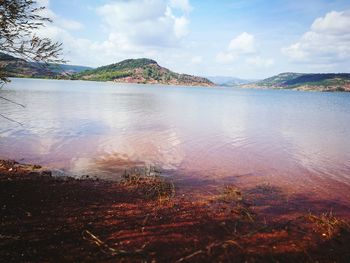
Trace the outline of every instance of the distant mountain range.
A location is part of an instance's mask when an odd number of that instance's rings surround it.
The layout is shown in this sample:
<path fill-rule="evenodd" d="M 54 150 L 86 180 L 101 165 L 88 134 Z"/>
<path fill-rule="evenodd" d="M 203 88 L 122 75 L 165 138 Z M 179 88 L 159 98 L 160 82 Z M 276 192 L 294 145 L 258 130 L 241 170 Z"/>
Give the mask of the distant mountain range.
<path fill-rule="evenodd" d="M 345 91 L 350 92 L 350 73 L 328 73 L 324 74 L 310 73 L 284 73 L 262 80 L 257 81 L 247 80 L 231 77 L 227 77 L 215 76 L 206 78 L 183 74 L 176 73 L 166 68 L 162 67 L 155 61 L 147 58 L 133 59 L 128 59 L 121 62 L 100 67 L 94 69 L 89 67 L 61 64 L 55 64 L 47 65 L 29 62 L 23 59 L 14 57 L 0 52 L 0 71 L 6 73 L 7 77 L 47 78 L 81 80 L 108 81 L 127 83 L 138 83 L 161 84 L 192 86 L 212 86 L 216 85 L 227 86 L 234 86 L 242 88 L 271 89 L 286 89 L 312 91 Z"/>
<path fill-rule="evenodd" d="M 210 77 L 206 77 L 215 84 L 221 86 L 238 86 L 244 84 L 252 83 L 253 82 L 257 80 L 249 80 L 232 77 L 226 76 L 208 76 Z"/>
<path fill-rule="evenodd" d="M 326 91 L 330 92 L 335 91 L 345 91 L 350 92 L 350 73 L 326 73 L 322 74 L 310 73 L 281 73 L 281 74 L 259 81 L 253 83 L 240 85 L 240 87 L 245 88 L 282 89 L 300 90 L 307 91 Z"/>
<path fill-rule="evenodd" d="M 174 85 L 197 86 L 215 86 L 212 82 L 206 78 L 183 74 L 176 73 L 166 68 L 160 66 L 156 61 L 145 58 L 141 58 L 139 59 L 129 59 L 113 64 L 85 71 L 72 75 L 72 79 L 94 80 L 99 81 L 110 81 L 126 83 L 137 83 L 160 84 Z"/>

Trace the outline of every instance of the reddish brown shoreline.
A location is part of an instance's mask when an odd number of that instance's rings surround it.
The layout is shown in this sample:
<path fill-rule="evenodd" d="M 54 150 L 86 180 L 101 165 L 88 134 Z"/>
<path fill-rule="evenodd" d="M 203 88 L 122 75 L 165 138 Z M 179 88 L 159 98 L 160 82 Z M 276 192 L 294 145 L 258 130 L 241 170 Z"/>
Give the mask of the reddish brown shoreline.
<path fill-rule="evenodd" d="M 286 262 L 346 262 L 350 257 L 349 245 L 350 241 L 349 221 L 347 217 L 340 218 L 325 209 L 324 200 L 314 201 L 300 196 L 286 197 L 280 188 L 269 185 L 259 185 L 254 188 L 241 191 L 230 184 L 206 199 L 197 200 L 188 195 L 183 195 L 180 186 L 175 186 L 177 195 L 161 200 L 156 196 L 147 195 L 150 189 L 144 188 L 144 183 L 138 186 L 99 180 L 78 180 L 71 178 L 55 178 L 38 166 L 20 165 L 12 161 L 0 161 L 0 216 L 1 220 L 0 237 L 0 258 L 6 262 L 74 262 L 220 262 L 269 262 L 273 261 Z M 340 206 L 335 210 L 342 210 L 341 204 L 332 203 L 332 206 Z"/>

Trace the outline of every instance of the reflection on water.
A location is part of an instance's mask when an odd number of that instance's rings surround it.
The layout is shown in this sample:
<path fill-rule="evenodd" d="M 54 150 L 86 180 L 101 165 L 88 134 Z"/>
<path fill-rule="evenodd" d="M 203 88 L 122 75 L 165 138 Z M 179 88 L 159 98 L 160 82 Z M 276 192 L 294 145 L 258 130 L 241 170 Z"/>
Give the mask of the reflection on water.
<path fill-rule="evenodd" d="M 122 167 L 138 164 L 152 164 L 161 166 L 173 174 L 188 177 L 219 179 L 223 178 L 239 178 L 240 182 L 247 184 L 259 181 L 273 181 L 292 186 L 297 190 L 306 186 L 316 187 L 319 192 L 325 193 L 337 183 L 345 189 L 350 190 L 350 94 L 340 93 L 310 93 L 289 91 L 247 90 L 224 88 L 197 88 L 103 83 L 95 82 L 15 79 L 1 92 L 4 96 L 26 105 L 25 109 L 4 101 L 0 101 L 0 112 L 24 124 L 20 126 L 3 119 L 0 120 L 0 157 L 44 164 L 78 175 L 92 173 L 111 178 L 117 175 Z"/>

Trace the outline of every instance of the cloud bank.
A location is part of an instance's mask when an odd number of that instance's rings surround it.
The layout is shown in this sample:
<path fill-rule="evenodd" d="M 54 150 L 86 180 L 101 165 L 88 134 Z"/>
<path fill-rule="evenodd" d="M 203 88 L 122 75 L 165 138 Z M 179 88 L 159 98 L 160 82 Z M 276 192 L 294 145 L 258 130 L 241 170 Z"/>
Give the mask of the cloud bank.
<path fill-rule="evenodd" d="M 51 18 L 55 22 L 52 24 L 48 24 L 37 32 L 41 36 L 49 37 L 53 39 L 64 43 L 64 49 L 67 51 L 65 55 L 71 61 L 75 63 L 96 66 L 115 62 L 122 59 L 133 57 L 149 57 L 156 58 L 161 56 L 162 50 L 180 47 L 184 38 L 189 34 L 189 26 L 190 22 L 189 17 L 192 7 L 188 0 L 133 0 L 127 1 L 123 0 L 109 3 L 97 7 L 95 11 L 101 21 L 100 27 L 106 32 L 106 39 L 102 41 L 95 41 L 88 39 L 75 37 L 72 31 L 81 29 L 85 26 L 77 21 L 66 19 L 54 13 L 50 8 L 50 2 L 47 0 L 40 0 L 39 5 L 48 7 L 43 12 L 44 16 Z"/>
<path fill-rule="evenodd" d="M 220 17 L 212 11 L 213 5 L 222 12 L 223 6 L 198 2 L 194 8 L 188 0 L 132 0 L 104 1 L 98 5 L 90 6 L 88 13 L 80 14 L 78 22 L 73 14 L 57 14 L 59 9 L 53 9 L 49 0 L 38 0 L 39 4 L 48 7 L 43 12 L 44 16 L 51 18 L 54 22 L 39 30 L 38 34 L 63 43 L 66 60 L 70 63 L 92 66 L 99 66 L 117 62 L 127 58 L 149 57 L 156 60 L 162 65 L 179 72 L 203 75 L 229 75 L 247 78 L 265 77 L 285 71 L 308 72 L 345 72 L 350 70 L 350 10 L 336 11 L 325 6 L 324 10 L 313 17 L 310 24 L 309 15 L 296 21 L 300 13 L 288 14 L 282 18 L 284 24 L 278 24 L 281 18 L 276 19 L 272 16 L 258 24 L 251 25 L 250 21 L 257 18 L 262 19 L 269 14 L 259 12 L 259 7 L 247 2 L 245 6 L 250 10 L 256 7 L 256 13 L 253 18 L 250 13 L 244 14 L 244 9 L 233 10 L 238 20 L 232 21 L 233 14 L 228 17 Z M 226 38 L 229 33 L 233 37 L 222 44 L 222 39 Z M 84 1 L 77 0 L 76 6 Z M 244 23 L 239 22 L 245 17 Z M 286 3 L 278 5 L 284 7 Z M 239 26 L 232 23 L 237 22 Z"/>
<path fill-rule="evenodd" d="M 292 61 L 299 63 L 305 63 L 311 66 L 317 67 L 317 66 L 330 69 L 335 68 L 346 61 L 350 58 L 350 10 L 344 11 L 332 11 L 328 13 L 323 17 L 320 17 L 314 20 L 309 30 L 301 36 L 299 40 L 289 46 L 282 48 L 282 52 Z"/>
<path fill-rule="evenodd" d="M 274 64 L 274 60 L 270 58 L 263 58 L 258 54 L 256 41 L 255 36 L 246 32 L 245 31 L 231 40 L 226 50 L 218 53 L 216 57 L 216 61 L 220 63 L 244 62 L 246 64 L 254 67 L 265 68 L 272 66 Z"/>

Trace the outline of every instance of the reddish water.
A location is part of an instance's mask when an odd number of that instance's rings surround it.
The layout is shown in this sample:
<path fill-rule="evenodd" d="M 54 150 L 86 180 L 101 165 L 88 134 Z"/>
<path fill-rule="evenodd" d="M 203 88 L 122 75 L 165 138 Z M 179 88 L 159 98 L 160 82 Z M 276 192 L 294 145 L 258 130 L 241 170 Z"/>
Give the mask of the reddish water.
<path fill-rule="evenodd" d="M 114 179 L 127 167 L 144 164 L 161 166 L 167 175 L 179 183 L 192 189 L 211 189 L 214 185 L 233 184 L 245 188 L 265 183 L 281 187 L 290 195 L 299 195 L 316 200 L 326 200 L 343 204 L 350 212 L 350 94 L 340 93 L 311 93 L 287 91 L 247 90 L 216 88 L 200 88 L 113 84 L 93 82 L 15 79 L 1 94 L 26 105 L 25 109 L 0 100 L 0 112 L 24 124 L 20 126 L 2 119 L 0 123 L 0 158 L 11 158 L 24 162 L 39 163 L 57 169 L 57 173 L 62 172 L 77 176 L 88 174 Z"/>

